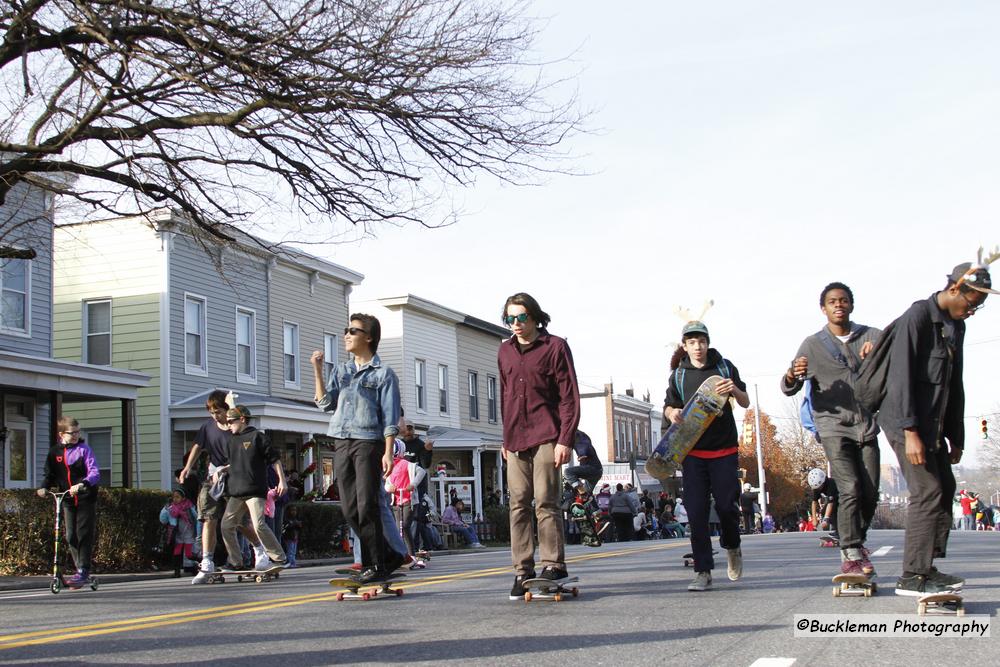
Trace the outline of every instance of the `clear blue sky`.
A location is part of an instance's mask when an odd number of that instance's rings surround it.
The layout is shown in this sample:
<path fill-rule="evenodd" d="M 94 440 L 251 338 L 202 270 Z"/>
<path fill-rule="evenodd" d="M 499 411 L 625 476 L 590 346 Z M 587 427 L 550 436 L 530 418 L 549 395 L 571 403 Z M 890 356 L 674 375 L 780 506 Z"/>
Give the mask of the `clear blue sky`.
<path fill-rule="evenodd" d="M 489 181 L 449 193 L 466 212 L 458 224 L 445 229 L 389 228 L 365 240 L 310 251 L 367 274 L 358 298 L 412 293 L 495 322 L 506 295 L 521 290 L 533 293 L 553 318 L 551 332 L 569 338 L 582 381 L 652 392 L 654 404 L 662 402 L 670 345 L 678 340 L 681 322 L 671 313 L 675 305 L 697 307 L 708 297 L 717 303 L 706 317 L 714 345 L 737 365 L 747 380 L 760 383 L 762 409 L 782 417 L 789 407 L 774 386 L 803 338 L 823 325 L 817 299 L 823 284 L 840 279 L 855 289 L 856 321 L 882 327 L 914 301 L 940 288 L 953 265 L 973 259 L 977 246 L 1000 244 L 1000 5 L 987 2 L 803 3 L 799 2 L 623 3 L 544 0 L 530 9 L 546 22 L 537 45 L 539 57 L 550 60 L 571 54 L 571 60 L 552 67 L 552 75 L 580 72 L 575 81 L 582 104 L 594 110 L 593 133 L 569 144 L 585 177 L 551 177 L 541 187 L 503 187 Z M 1000 298 L 969 320 L 966 374 L 968 416 L 1000 410 L 995 380 L 1000 342 Z M 978 420 L 968 420 L 970 454 L 978 443 Z"/>

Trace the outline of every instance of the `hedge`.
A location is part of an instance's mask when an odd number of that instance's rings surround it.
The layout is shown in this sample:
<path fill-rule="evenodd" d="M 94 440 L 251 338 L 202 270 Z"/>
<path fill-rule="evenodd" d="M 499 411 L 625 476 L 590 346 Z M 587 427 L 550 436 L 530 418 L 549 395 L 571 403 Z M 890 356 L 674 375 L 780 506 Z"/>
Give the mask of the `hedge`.
<path fill-rule="evenodd" d="M 170 496 L 166 491 L 113 488 L 100 488 L 97 508 L 97 522 L 93 569 L 97 572 L 128 572 L 147 571 L 160 565 L 155 549 L 160 539 L 159 512 Z M 51 497 L 39 498 L 33 489 L 0 489 L 0 575 L 20 575 L 43 574 L 51 571 L 54 524 L 54 503 Z M 301 558 L 329 557 L 339 553 L 343 519 L 339 506 L 328 504 L 295 503 L 304 526 L 300 534 L 299 553 Z M 67 549 L 60 547 L 64 565 L 70 561 Z"/>

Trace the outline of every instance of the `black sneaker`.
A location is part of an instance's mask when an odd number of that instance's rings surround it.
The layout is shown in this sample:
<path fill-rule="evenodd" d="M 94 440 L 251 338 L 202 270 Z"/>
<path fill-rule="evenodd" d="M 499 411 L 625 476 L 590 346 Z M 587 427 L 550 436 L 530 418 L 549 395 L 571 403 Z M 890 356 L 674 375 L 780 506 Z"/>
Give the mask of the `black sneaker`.
<path fill-rule="evenodd" d="M 947 587 L 935 580 L 923 575 L 916 574 L 910 577 L 900 576 L 897 580 L 895 590 L 895 594 L 900 596 L 919 597 L 930 594 L 951 592 L 953 589 Z"/>
<path fill-rule="evenodd" d="M 510 600 L 520 600 L 524 599 L 525 589 L 522 584 L 526 580 L 535 578 L 535 573 L 532 572 L 525 575 L 516 575 L 509 597 Z"/>
<path fill-rule="evenodd" d="M 217 570 L 222 573 L 232 573 L 244 571 L 247 569 L 240 565 L 234 565 L 228 562 Z"/>
<path fill-rule="evenodd" d="M 932 566 L 931 571 L 927 578 L 936 582 L 949 589 L 955 590 L 960 589 L 964 586 L 965 580 L 961 577 L 950 575 L 940 572 L 937 568 Z"/>
<path fill-rule="evenodd" d="M 383 569 L 372 567 L 368 567 L 363 570 L 357 575 L 356 579 L 360 584 L 365 584 L 384 581 L 388 576 L 387 572 Z"/>
<path fill-rule="evenodd" d="M 547 579 L 553 581 L 555 581 L 568 578 L 568 573 L 565 569 L 552 566 L 544 568 L 539 578 Z"/>

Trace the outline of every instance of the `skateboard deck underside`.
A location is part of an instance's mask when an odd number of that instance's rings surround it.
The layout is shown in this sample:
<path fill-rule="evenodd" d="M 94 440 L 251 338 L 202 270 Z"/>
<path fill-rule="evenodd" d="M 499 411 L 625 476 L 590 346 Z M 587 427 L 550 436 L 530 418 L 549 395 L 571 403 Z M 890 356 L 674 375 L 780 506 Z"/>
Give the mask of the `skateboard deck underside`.
<path fill-rule="evenodd" d="M 696 393 L 685 405 L 681 413 L 681 423 L 671 425 L 650 456 L 645 465 L 646 472 L 657 479 L 664 480 L 672 477 L 687 455 L 714 420 L 723 411 L 727 398 L 714 391 L 715 385 L 724 379 L 716 374 L 705 380 Z"/>

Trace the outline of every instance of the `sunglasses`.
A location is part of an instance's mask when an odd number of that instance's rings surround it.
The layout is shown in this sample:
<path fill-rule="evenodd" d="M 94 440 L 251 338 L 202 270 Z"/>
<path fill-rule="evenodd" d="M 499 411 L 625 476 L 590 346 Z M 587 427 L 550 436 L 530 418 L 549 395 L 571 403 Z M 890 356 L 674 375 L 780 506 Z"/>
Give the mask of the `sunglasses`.
<path fill-rule="evenodd" d="M 968 297 L 965 293 L 960 292 L 960 294 L 967 305 L 966 309 L 968 313 L 973 314 L 985 306 L 984 301 L 978 304 L 974 304 Z"/>
<path fill-rule="evenodd" d="M 507 315 L 504 319 L 507 325 L 512 325 L 516 321 L 521 323 L 525 323 L 529 317 L 529 313 L 521 313 L 517 315 Z"/>
<path fill-rule="evenodd" d="M 368 332 L 360 328 L 354 327 L 349 327 L 344 329 L 344 335 L 350 335 L 355 336 L 361 334 L 367 334 Z"/>

